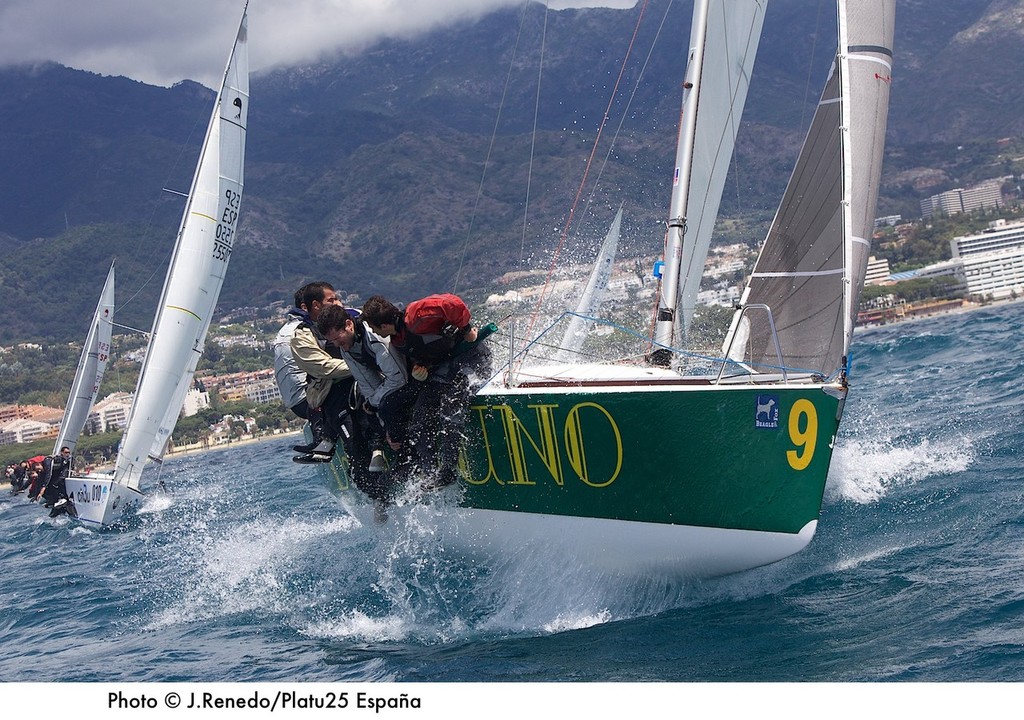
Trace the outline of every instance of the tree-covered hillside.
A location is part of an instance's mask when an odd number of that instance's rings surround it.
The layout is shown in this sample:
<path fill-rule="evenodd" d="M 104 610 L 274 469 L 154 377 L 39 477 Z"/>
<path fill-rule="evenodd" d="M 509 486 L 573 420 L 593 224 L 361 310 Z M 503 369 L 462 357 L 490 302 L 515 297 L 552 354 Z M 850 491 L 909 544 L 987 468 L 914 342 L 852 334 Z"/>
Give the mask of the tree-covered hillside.
<path fill-rule="evenodd" d="M 402 300 L 430 292 L 454 289 L 481 297 L 509 270 L 545 267 L 560 237 L 589 158 L 596 158 L 564 250 L 585 258 L 592 238 L 601 238 L 619 203 L 625 203 L 623 253 L 654 255 L 662 245 L 691 4 L 656 0 L 627 11 L 597 9 L 544 14 L 543 5 L 506 10 L 409 39 L 384 41 L 358 55 L 328 59 L 314 66 L 281 69 L 253 78 L 241 228 L 221 298 L 221 310 L 285 300 L 305 281 L 324 278 L 357 297 L 381 292 Z M 165 89 L 50 65 L 0 69 L 0 340 L 80 341 L 108 263 L 118 258 L 117 317 L 126 325 L 148 329 L 182 207 L 181 197 L 163 190 L 187 190 L 214 94 L 190 81 Z M 1024 102 L 1015 70 L 1023 44 L 1012 18 L 1023 0 L 966 0 L 956 3 L 904 0 L 899 3 L 888 152 L 878 213 L 917 216 L 920 198 L 979 179 L 1022 171 Z M 762 237 L 801 142 L 834 49 L 834 2 L 774 0 L 770 5 L 734 164 L 723 202 L 725 240 L 754 244 Z M 594 144 L 621 66 L 624 74 L 599 146 Z M 541 29 L 545 38 L 543 80 L 536 95 Z M 645 9 L 632 56 L 624 57 L 641 9 Z"/>

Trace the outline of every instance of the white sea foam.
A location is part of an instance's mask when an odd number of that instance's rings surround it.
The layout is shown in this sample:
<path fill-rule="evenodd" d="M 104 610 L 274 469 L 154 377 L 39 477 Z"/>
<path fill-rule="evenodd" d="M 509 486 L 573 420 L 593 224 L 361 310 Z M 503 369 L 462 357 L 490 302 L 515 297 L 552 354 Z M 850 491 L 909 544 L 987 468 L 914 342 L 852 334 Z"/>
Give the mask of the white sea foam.
<path fill-rule="evenodd" d="M 394 615 L 374 618 L 359 610 L 353 610 L 337 618 L 326 619 L 310 623 L 303 633 L 316 638 L 357 639 L 369 642 L 401 641 L 409 635 L 410 628 L 408 620 Z"/>
<path fill-rule="evenodd" d="M 554 618 L 551 622 L 544 625 L 543 629 L 548 632 L 554 633 L 587 628 L 602 624 L 609 622 L 613 619 L 611 613 L 607 610 L 592 614 L 584 614 L 580 615 L 568 614 L 560 614 Z"/>
<path fill-rule="evenodd" d="M 171 601 L 151 620 L 150 627 L 205 620 L 235 613 L 254 611 L 291 612 L 294 600 L 286 590 L 287 581 L 303 557 L 314 550 L 329 536 L 340 533 L 347 534 L 360 525 L 354 518 L 344 516 L 325 521 L 306 521 L 295 518 L 256 520 L 232 527 L 224 536 L 212 537 L 206 530 L 207 522 L 199 518 L 185 534 L 185 541 L 178 551 L 185 562 L 176 575 L 167 579 L 173 584 Z"/>
<path fill-rule="evenodd" d="M 899 552 L 905 549 L 904 547 L 885 547 L 863 552 L 857 556 L 839 558 L 836 563 L 835 568 L 836 572 L 843 572 L 848 571 L 875 560 L 889 556 Z"/>
<path fill-rule="evenodd" d="M 923 482 L 930 478 L 964 471 L 974 462 L 975 451 L 970 438 L 959 438 L 955 440 L 933 441 L 926 438 L 913 445 L 899 445 L 883 437 L 868 441 L 858 440 L 846 441 L 838 445 L 834 453 L 826 487 L 826 497 L 831 500 L 847 500 L 863 504 L 876 503 L 894 487 Z"/>
<path fill-rule="evenodd" d="M 172 506 L 174 502 L 173 496 L 165 492 L 158 492 L 146 495 L 141 505 L 136 512 L 141 515 L 163 512 Z"/>

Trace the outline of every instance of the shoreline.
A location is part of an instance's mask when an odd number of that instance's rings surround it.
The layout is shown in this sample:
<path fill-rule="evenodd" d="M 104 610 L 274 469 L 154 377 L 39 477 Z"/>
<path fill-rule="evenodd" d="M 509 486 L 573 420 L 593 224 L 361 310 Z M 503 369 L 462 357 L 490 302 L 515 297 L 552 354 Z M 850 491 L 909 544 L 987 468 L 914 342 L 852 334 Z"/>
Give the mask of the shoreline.
<path fill-rule="evenodd" d="M 233 439 L 228 442 L 219 442 L 215 443 L 199 442 L 185 446 L 179 446 L 173 450 L 166 453 L 164 457 L 170 458 L 180 455 L 194 455 L 198 453 L 206 453 L 227 448 L 237 448 L 244 445 L 273 439 L 277 437 L 288 437 L 302 434 L 302 430 L 290 430 L 285 432 L 273 433 Z"/>
<path fill-rule="evenodd" d="M 961 306 L 936 310 L 932 312 L 911 313 L 901 318 L 895 318 L 887 322 L 881 323 L 874 322 L 856 325 L 855 331 L 864 331 L 893 326 L 915 321 L 929 319 L 946 315 L 956 315 L 968 313 L 987 308 L 995 308 L 1007 305 L 1013 305 L 1024 301 L 1024 298 L 1006 298 L 985 303 L 980 303 L 964 300 Z"/>
<path fill-rule="evenodd" d="M 176 447 L 173 451 L 169 451 L 164 455 L 165 460 L 177 459 L 188 456 L 196 455 L 253 444 L 264 442 L 278 438 L 302 435 L 303 430 L 297 430 L 257 436 L 252 436 L 217 444 L 209 444 L 199 443 Z M 113 469 L 114 463 L 99 464 L 92 467 L 92 471 L 106 472 Z"/>
<path fill-rule="evenodd" d="M 280 432 L 281 433 L 246 437 L 219 444 L 201 443 L 176 447 L 173 451 L 168 451 L 164 457 L 168 459 L 189 455 L 198 454 L 263 442 L 279 438 L 300 435 L 304 431 L 300 430 Z"/>

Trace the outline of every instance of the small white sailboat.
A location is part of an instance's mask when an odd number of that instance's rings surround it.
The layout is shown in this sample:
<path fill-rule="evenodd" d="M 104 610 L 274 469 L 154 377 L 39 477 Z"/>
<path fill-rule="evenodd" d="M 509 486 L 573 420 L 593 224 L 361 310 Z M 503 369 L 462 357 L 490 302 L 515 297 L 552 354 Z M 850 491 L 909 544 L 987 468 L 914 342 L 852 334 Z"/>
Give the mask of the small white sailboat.
<path fill-rule="evenodd" d="M 557 362 L 574 362 L 578 359 L 592 322 L 589 318 L 593 317 L 602 301 L 611 276 L 619 240 L 623 210 L 621 205 L 605 237 L 587 283 L 574 311 L 571 315 L 561 341 L 556 359 Z"/>
<path fill-rule="evenodd" d="M 68 447 L 74 455 L 79 437 L 87 421 L 104 376 L 111 348 L 113 326 L 115 267 L 112 263 L 100 296 L 81 355 L 58 434 L 55 441 L 53 454 L 57 455 L 63 447 Z"/>
<path fill-rule="evenodd" d="M 140 375 L 113 471 L 107 474 L 71 475 L 66 486 L 80 520 L 94 526 L 111 526 L 130 507 L 141 501 L 140 481 L 147 461 L 161 462 L 199 358 L 224 279 L 235 238 L 243 187 L 244 152 L 249 98 L 247 35 L 247 12 L 243 12 L 207 130 L 163 288 Z"/>

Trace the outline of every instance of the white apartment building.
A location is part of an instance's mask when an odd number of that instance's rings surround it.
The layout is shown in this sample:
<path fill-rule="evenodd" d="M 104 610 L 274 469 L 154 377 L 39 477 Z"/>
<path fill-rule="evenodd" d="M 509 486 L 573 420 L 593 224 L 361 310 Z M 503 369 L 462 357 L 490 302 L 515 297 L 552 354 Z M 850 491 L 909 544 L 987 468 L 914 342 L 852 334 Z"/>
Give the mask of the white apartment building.
<path fill-rule="evenodd" d="M 1003 205 L 1001 187 L 1008 177 L 990 179 L 966 188 L 959 188 L 947 191 L 921 200 L 921 207 L 922 217 L 928 219 L 938 215 L 950 216 L 961 213 L 986 208 L 997 208 Z"/>
<path fill-rule="evenodd" d="M 133 394 L 125 392 L 117 392 L 109 395 L 95 404 L 87 422 L 87 426 L 92 433 L 108 432 L 122 428 L 125 424 L 130 410 Z"/>
<path fill-rule="evenodd" d="M 19 418 L 8 422 L 0 426 L 0 445 L 7 445 L 19 443 L 27 443 L 47 437 L 54 437 L 57 432 L 57 427 L 48 423 L 24 418 Z"/>
<path fill-rule="evenodd" d="M 874 226 L 876 229 L 885 226 L 894 226 L 898 224 L 902 221 L 902 216 L 898 214 L 880 217 L 879 217 L 874 220 Z"/>
<path fill-rule="evenodd" d="M 1003 219 L 989 224 L 989 229 L 978 234 L 953 238 L 950 242 L 953 260 L 959 262 L 962 267 L 961 274 L 970 295 L 983 298 L 1002 299 L 1018 294 L 1024 294 L 1024 222 L 1009 223 Z"/>
<path fill-rule="evenodd" d="M 252 402 L 259 404 L 277 402 L 281 402 L 281 393 L 275 380 L 271 379 L 250 383 L 244 386 L 245 397 Z"/>
<path fill-rule="evenodd" d="M 890 282 L 890 268 L 888 259 L 884 258 L 880 259 L 870 256 L 868 260 L 866 271 L 865 280 L 865 285 L 882 285 Z"/>
<path fill-rule="evenodd" d="M 201 410 L 210 407 L 209 393 L 206 391 L 202 391 L 193 386 L 186 394 L 183 404 L 181 414 L 187 418 L 196 414 Z"/>

